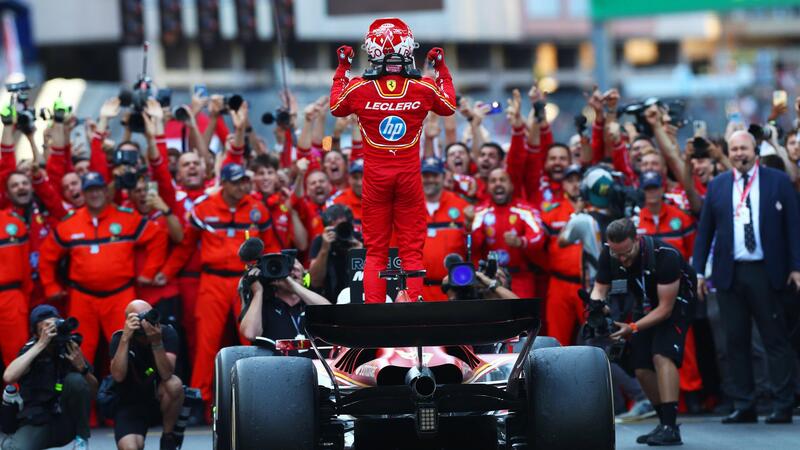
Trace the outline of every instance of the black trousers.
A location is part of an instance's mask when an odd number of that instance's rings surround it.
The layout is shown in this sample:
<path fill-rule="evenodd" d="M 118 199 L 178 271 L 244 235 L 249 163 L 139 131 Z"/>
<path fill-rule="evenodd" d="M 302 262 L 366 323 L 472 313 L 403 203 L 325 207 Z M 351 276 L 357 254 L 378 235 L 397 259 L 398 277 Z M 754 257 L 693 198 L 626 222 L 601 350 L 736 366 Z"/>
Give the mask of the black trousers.
<path fill-rule="evenodd" d="M 773 409 L 781 412 L 790 411 L 793 405 L 794 397 L 793 387 L 794 355 L 790 345 L 784 311 L 783 298 L 786 292 L 773 290 L 769 282 L 766 267 L 762 262 L 735 262 L 733 284 L 729 290 L 717 290 L 720 315 L 724 325 L 732 382 L 731 396 L 737 409 L 747 409 L 755 406 L 755 390 L 751 352 L 751 324 L 754 319 L 761 336 L 767 357 L 769 377 L 774 399 Z"/>

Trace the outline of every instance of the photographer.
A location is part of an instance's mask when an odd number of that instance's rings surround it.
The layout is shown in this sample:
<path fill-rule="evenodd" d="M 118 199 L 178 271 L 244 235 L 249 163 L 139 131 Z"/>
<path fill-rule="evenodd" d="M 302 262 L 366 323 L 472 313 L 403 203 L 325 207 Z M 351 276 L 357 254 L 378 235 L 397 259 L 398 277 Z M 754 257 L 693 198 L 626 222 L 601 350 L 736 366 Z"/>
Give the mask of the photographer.
<path fill-rule="evenodd" d="M 678 445 L 682 443 L 676 420 L 679 391 L 679 368 L 682 362 L 685 336 L 691 317 L 696 279 L 695 271 L 683 261 L 679 252 L 661 241 L 647 236 L 638 237 L 636 227 L 629 218 L 617 219 L 609 225 L 606 232 L 608 243 L 600 255 L 597 277 L 591 295 L 592 301 L 612 300 L 611 309 L 606 308 L 607 313 L 614 310 L 618 312 L 616 320 L 627 320 L 628 315 L 632 315 L 632 322 L 614 321 L 610 336 L 612 340 L 629 339 L 631 362 L 639 381 L 658 414 L 661 423 L 653 431 L 637 438 L 637 442 L 652 445 Z"/>
<path fill-rule="evenodd" d="M 125 310 L 126 319 L 124 329 L 114 332 L 109 347 L 111 360 L 110 369 L 118 399 L 114 414 L 114 431 L 117 448 L 121 450 L 143 449 L 148 427 L 160 417 L 163 428 L 160 445 L 161 450 L 173 450 L 177 448 L 176 438 L 173 432 L 184 398 L 183 383 L 174 373 L 179 344 L 176 331 L 170 325 L 159 325 L 159 313 L 143 300 L 134 300 L 128 304 Z"/>
<path fill-rule="evenodd" d="M 311 278 L 311 287 L 321 292 L 331 303 L 335 302 L 339 292 L 349 285 L 348 281 L 346 260 L 348 250 L 363 247 L 361 234 L 353 231 L 353 216 L 351 211 L 346 205 L 334 204 L 326 209 L 322 214 L 322 218 L 325 228 L 323 234 L 317 237 L 312 241 L 310 254 L 311 260 L 309 271 Z"/>
<path fill-rule="evenodd" d="M 444 277 L 442 281 L 442 290 L 446 293 L 448 300 L 487 299 L 519 299 L 520 297 L 510 290 L 510 284 L 507 272 L 503 269 L 498 269 L 493 278 L 486 274 L 481 270 L 475 272 L 475 283 L 469 286 L 456 286 L 450 282 L 449 275 Z"/>
<path fill-rule="evenodd" d="M 18 357 L 10 363 L 3 376 L 4 384 L 18 384 L 24 406 L 17 416 L 20 428 L 0 442 L 0 450 L 35 450 L 64 446 L 74 439 L 74 449 L 83 450 L 88 448 L 90 402 L 97 388 L 97 381 L 77 342 L 79 335 L 72 334 L 78 323 L 73 320 L 61 320 L 56 309 L 49 305 L 39 305 L 30 313 L 30 325 L 33 336 L 22 348 Z"/>
<path fill-rule="evenodd" d="M 248 291 L 240 292 L 243 303 L 243 313 L 238 330 L 247 339 L 253 342 L 258 336 L 273 340 L 284 339 L 292 339 L 303 332 L 304 328 L 303 319 L 303 312 L 305 304 L 328 305 L 332 303 L 320 295 L 306 288 L 303 284 L 305 272 L 301 264 L 295 259 L 289 276 L 283 279 L 272 281 L 268 283 L 262 278 L 260 268 L 251 268 L 247 275 L 254 278 L 249 287 L 250 301 L 247 300 Z"/>

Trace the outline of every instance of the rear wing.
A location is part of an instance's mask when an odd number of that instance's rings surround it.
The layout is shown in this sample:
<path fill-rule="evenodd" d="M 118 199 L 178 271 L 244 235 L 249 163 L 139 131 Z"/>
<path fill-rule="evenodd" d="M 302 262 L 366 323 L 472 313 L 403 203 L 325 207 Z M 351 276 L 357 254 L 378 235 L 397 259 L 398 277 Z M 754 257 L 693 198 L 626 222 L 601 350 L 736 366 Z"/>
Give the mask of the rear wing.
<path fill-rule="evenodd" d="M 419 346 L 474 345 L 495 343 L 517 336 L 525 330 L 535 335 L 540 327 L 540 301 L 536 299 L 515 299 L 511 300 L 476 300 L 379 304 L 311 305 L 306 306 L 306 334 L 331 344 L 354 348 L 369 348 Z"/>

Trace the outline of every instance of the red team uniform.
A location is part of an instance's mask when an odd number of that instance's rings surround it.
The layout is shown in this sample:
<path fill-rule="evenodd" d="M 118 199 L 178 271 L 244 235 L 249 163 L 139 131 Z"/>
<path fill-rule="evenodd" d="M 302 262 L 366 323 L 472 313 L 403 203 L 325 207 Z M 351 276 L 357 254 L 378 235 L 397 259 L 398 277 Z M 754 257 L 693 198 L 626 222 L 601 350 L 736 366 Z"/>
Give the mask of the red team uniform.
<path fill-rule="evenodd" d="M 544 232 L 537 218 L 534 210 L 524 202 L 512 200 L 503 205 L 498 205 L 491 202 L 477 209 L 473 223 L 472 233 L 473 245 L 473 255 L 485 255 L 492 251 L 498 252 L 498 265 L 507 267 L 512 277 L 512 291 L 522 298 L 535 298 L 535 274 L 530 267 L 538 253 L 542 250 L 545 241 Z M 504 234 L 509 231 L 513 231 L 522 239 L 523 245 L 519 248 L 509 247 L 504 238 Z"/>
<path fill-rule="evenodd" d="M 455 110 L 455 92 L 449 71 L 444 63 L 442 49 L 433 49 L 428 55 L 438 73 L 438 80 L 410 77 L 399 73 L 400 67 L 386 65 L 386 70 L 396 70 L 399 74 L 386 74 L 369 79 L 357 77 L 350 80 L 347 73 L 354 53 L 350 47 L 341 47 L 338 52 L 339 66 L 334 75 L 330 98 L 330 106 L 333 116 L 343 117 L 356 113 L 364 144 L 363 213 L 363 232 L 367 253 L 364 277 L 366 303 L 385 302 L 385 281 L 378 278 L 378 272 L 386 267 L 393 228 L 404 270 L 410 271 L 423 269 L 423 251 L 426 228 L 426 214 L 421 182 L 419 145 L 423 122 L 430 110 L 441 116 L 451 116 Z M 413 38 L 407 26 L 398 19 L 383 19 L 374 21 L 367 36 L 367 51 L 371 60 L 381 60 L 388 54 L 399 54 L 410 59 L 414 47 Z M 422 295 L 422 278 L 412 278 L 408 280 L 409 299 Z"/>

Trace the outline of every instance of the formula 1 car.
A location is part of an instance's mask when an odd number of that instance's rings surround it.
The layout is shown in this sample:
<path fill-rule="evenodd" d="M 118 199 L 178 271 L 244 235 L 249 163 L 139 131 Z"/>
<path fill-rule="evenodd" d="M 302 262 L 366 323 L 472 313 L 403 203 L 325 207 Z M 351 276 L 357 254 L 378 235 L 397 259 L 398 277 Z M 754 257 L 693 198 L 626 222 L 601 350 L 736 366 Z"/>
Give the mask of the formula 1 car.
<path fill-rule="evenodd" d="M 347 448 L 360 449 L 436 448 L 517 449 L 614 449 L 615 437 L 610 368 L 604 351 L 594 347 L 560 347 L 553 338 L 535 338 L 540 327 L 538 300 L 517 299 L 316 306 L 306 306 L 306 340 L 277 343 L 278 350 L 308 346 L 319 359 L 278 355 L 273 351 L 255 346 L 224 348 L 216 358 L 214 417 L 214 448 L 218 450 L 313 449 L 343 449 L 348 434 Z M 528 335 L 518 353 L 475 354 L 471 345 L 502 344 L 524 332 Z M 333 344 L 328 357 L 324 357 L 318 343 Z"/>

